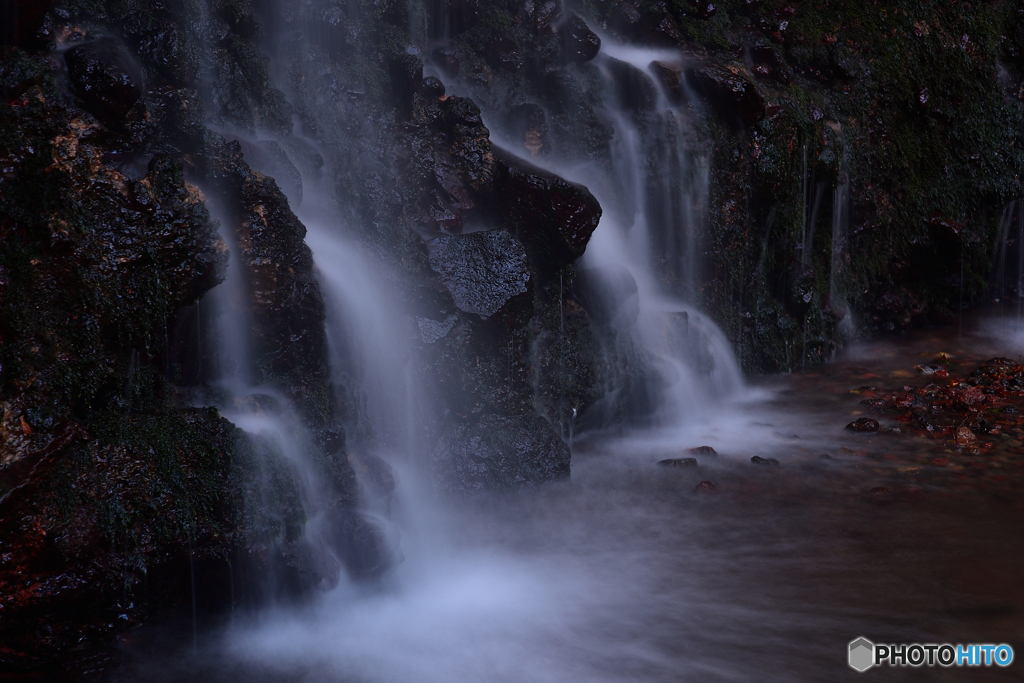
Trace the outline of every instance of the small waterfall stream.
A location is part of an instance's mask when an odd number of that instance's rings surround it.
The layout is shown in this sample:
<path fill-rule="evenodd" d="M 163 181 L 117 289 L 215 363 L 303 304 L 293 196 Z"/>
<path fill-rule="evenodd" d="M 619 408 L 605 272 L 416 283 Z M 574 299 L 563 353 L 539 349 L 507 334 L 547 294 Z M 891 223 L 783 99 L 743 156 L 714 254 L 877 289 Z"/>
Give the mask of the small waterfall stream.
<path fill-rule="evenodd" d="M 700 152 L 694 120 L 696 115 L 683 101 L 698 102 L 698 96 L 688 90 L 683 75 L 686 60 L 676 51 L 619 45 L 605 37 L 595 62 L 604 80 L 602 113 L 612 131 L 610 168 L 591 163 L 579 164 L 561 160 L 554 154 L 528 156 L 529 148 L 502 129 L 502 112 L 482 112 L 493 142 L 507 151 L 592 190 L 605 212 L 577 269 L 583 294 L 597 309 L 608 373 L 603 379 L 606 395 L 590 411 L 588 425 L 604 428 L 625 422 L 673 429 L 698 419 L 719 400 L 739 396 L 744 381 L 730 344 L 717 326 L 699 310 L 704 262 L 701 253 L 709 177 L 707 160 Z M 658 68 L 679 79 L 673 93 L 657 73 Z M 472 95 L 460 82 L 445 79 L 453 93 Z M 443 79 L 443 72 L 429 69 L 425 72 Z"/>

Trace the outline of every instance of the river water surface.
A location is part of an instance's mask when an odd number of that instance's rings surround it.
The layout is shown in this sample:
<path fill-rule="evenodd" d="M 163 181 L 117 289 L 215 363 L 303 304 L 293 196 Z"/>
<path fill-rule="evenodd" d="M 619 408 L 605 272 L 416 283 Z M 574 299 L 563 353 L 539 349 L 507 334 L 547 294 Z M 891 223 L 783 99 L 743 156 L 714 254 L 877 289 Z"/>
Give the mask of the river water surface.
<path fill-rule="evenodd" d="M 928 382 L 914 367 L 944 354 L 951 374 L 967 375 L 982 360 L 996 355 L 1017 357 L 1024 349 L 1012 326 L 988 324 L 981 333 L 921 332 L 891 341 L 854 346 L 830 364 L 756 382 L 744 395 L 672 430 L 585 435 L 574 443 L 572 479 L 518 493 L 436 505 L 405 505 L 403 497 L 422 495 L 403 484 L 413 475 L 400 471 L 396 515 L 405 518 L 404 561 L 374 586 L 342 586 L 310 606 L 280 608 L 235 618 L 230 625 L 205 636 L 197 654 L 153 657 L 149 649 L 127 646 L 117 680 L 303 681 L 314 682 L 830 681 L 869 676 L 884 680 L 1022 680 L 1020 661 L 1005 669 L 887 668 L 857 675 L 846 663 L 847 643 L 860 635 L 876 642 L 1007 643 L 1024 653 L 1024 502 L 1024 449 L 1011 424 L 979 456 L 960 448 L 949 438 L 887 432 L 894 423 L 880 415 L 881 432 L 861 435 L 842 429 L 851 420 L 871 413 L 861 399 L 868 384 L 883 392 Z M 659 467 L 664 458 L 697 457 L 695 467 Z M 690 454 L 689 449 L 710 445 L 718 455 Z M 751 463 L 753 455 L 779 460 L 779 465 Z M 696 488 L 706 480 L 715 491 Z"/>

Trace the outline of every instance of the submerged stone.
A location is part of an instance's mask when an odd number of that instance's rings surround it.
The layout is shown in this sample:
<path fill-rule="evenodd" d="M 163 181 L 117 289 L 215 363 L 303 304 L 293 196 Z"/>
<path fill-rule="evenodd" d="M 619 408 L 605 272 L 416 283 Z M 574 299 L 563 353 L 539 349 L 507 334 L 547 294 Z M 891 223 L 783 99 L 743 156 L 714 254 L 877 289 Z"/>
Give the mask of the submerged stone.
<path fill-rule="evenodd" d="M 879 429 L 879 424 L 877 420 L 870 418 L 862 417 L 848 424 L 845 428 L 848 430 L 861 433 L 866 433 L 877 432 Z"/>
<path fill-rule="evenodd" d="M 764 458 L 756 455 L 751 458 L 751 462 L 754 464 L 763 465 L 779 465 L 779 460 L 772 458 Z"/>

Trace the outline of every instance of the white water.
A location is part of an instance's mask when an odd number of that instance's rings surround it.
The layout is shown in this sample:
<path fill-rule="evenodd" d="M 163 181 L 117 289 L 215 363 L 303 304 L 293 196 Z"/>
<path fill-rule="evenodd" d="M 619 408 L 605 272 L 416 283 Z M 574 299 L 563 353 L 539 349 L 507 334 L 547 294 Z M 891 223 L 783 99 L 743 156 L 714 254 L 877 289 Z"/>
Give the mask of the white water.
<path fill-rule="evenodd" d="M 671 225 L 648 225 L 644 176 L 649 148 L 632 118 L 613 101 L 610 84 L 606 113 L 615 130 L 614 174 L 545 161 L 551 170 L 590 187 L 606 210 L 582 264 L 600 273 L 625 270 L 636 284 L 635 322 L 619 329 L 607 352 L 640 354 L 658 377 L 656 428 L 605 442 L 600 449 L 575 453 L 572 480 L 515 495 L 460 503 L 436 501 L 428 491 L 418 461 L 432 394 L 414 373 L 412 318 L 397 306 L 390 275 L 358 248 L 314 181 L 304 177 L 303 199 L 292 197 L 292 207 L 306 226 L 327 306 L 333 372 L 363 390 L 360 422 L 349 436 L 349 449 L 379 454 L 396 469 L 398 485 L 393 504 L 366 500 L 367 507 L 390 516 L 405 559 L 374 586 L 342 581 L 312 606 L 271 608 L 250 619 L 238 618 L 221 642 L 230 678 L 309 681 L 400 682 L 770 680 L 788 678 L 763 673 L 753 654 L 792 651 L 797 636 L 810 632 L 803 619 L 819 605 L 781 608 L 750 579 L 751 568 L 768 560 L 758 538 L 736 532 L 736 519 L 718 519 L 713 503 L 692 495 L 692 482 L 680 489 L 666 488 L 664 472 L 652 467 L 659 458 L 683 456 L 687 448 L 708 444 L 721 451 L 721 463 L 702 462 L 707 477 L 756 451 L 777 455 L 788 439 L 769 423 L 775 418 L 757 402 L 767 394 L 747 392 L 725 336 L 690 301 L 666 292 L 650 246 L 668 229 L 680 232 L 679 257 L 670 273 L 693 273 L 699 260 L 701 218 L 707 187 L 681 187 L 688 209 Z M 301 458 L 303 435 L 295 432 L 286 409 L 277 414 L 225 410 L 226 416 L 297 464 L 305 494 L 309 536 L 315 537 L 318 483 Z M 679 60 L 661 51 L 607 47 L 599 60 L 607 74 L 607 55 L 645 70 L 652 59 Z M 662 121 L 680 141 L 688 134 L 685 113 L 672 108 L 659 90 Z M 245 318 L 225 314 L 220 338 L 234 348 L 244 348 Z M 808 549 L 782 545 L 774 549 L 776 571 Z M 681 145 L 660 158 L 673 164 L 701 164 Z M 218 294 L 224 311 L 239 292 L 230 282 Z M 235 396 L 260 392 L 236 376 Z M 809 648 L 814 656 L 829 659 L 817 645 Z M 683 289 L 693 297 L 693 279 Z"/>

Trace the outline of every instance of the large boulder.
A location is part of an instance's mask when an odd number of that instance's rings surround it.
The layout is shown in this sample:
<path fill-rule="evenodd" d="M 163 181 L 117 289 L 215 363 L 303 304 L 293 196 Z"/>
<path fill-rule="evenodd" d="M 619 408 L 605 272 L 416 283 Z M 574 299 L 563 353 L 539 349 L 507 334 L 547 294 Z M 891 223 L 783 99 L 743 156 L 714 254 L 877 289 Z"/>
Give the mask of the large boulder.
<path fill-rule="evenodd" d="M 752 125 L 765 115 L 766 104 L 753 82 L 746 78 L 739 69 L 715 65 L 706 65 L 688 69 L 687 76 L 689 82 L 696 91 L 707 99 L 710 103 L 728 123 Z"/>
<path fill-rule="evenodd" d="M 586 187 L 573 183 L 499 150 L 495 149 L 495 199 L 498 215 L 508 230 L 526 245 L 542 277 L 581 257 L 602 215 L 602 207 Z"/>

